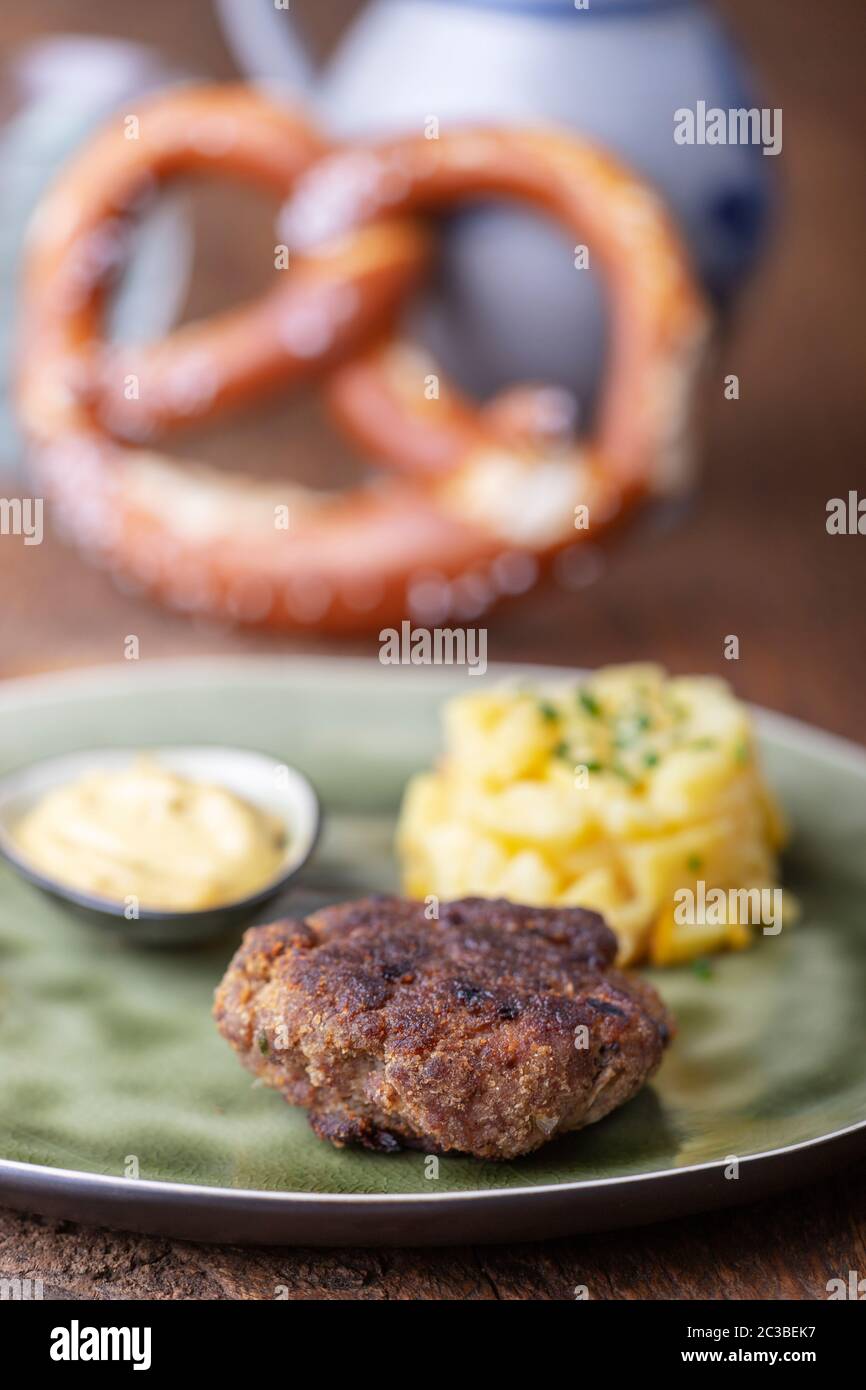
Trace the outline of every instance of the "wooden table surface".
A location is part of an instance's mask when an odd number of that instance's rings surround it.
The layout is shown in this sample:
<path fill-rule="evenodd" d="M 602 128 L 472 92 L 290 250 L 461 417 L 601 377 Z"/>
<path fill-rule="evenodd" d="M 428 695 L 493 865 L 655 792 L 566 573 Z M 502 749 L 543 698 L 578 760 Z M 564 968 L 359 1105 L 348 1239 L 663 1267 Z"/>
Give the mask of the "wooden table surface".
<path fill-rule="evenodd" d="M 866 177 L 860 149 L 866 102 L 857 66 L 864 24 L 861 0 L 837 1 L 819 26 L 809 0 L 730 0 L 725 5 L 760 67 L 767 103 L 784 110 L 781 209 L 775 243 L 743 301 L 703 396 L 701 415 L 706 436 L 702 480 L 688 514 L 665 530 L 652 525 L 607 557 L 590 588 L 533 595 L 489 623 L 490 658 L 588 665 L 651 657 L 678 671 L 715 671 L 732 679 L 741 695 L 864 742 L 866 537 L 826 534 L 826 500 L 866 486 L 863 380 L 866 363 L 866 289 L 861 260 L 866 237 Z M 255 1251 L 183 1245 L 0 1212 L 0 1277 L 40 1275 L 52 1297 L 269 1298 L 284 1284 L 294 1298 L 570 1298 L 581 1283 L 597 1298 L 823 1298 L 828 1278 L 866 1267 L 866 1177 L 851 1170 L 805 1190 L 736 1212 L 693 1217 L 641 1230 L 513 1247 L 427 1251 Z M 124 637 L 139 636 L 142 661 L 193 653 L 335 650 L 376 656 L 378 643 L 271 639 L 170 616 L 116 590 L 53 537 L 37 548 L 7 536 L 0 539 L 0 676 L 121 659 Z M 107 0 L 78 0 L 73 23 L 68 5 L 42 0 L 38 5 L 6 5 L 0 25 L 0 58 L 33 34 L 75 28 L 144 39 L 195 71 L 228 77 L 232 67 L 203 3 L 194 26 L 179 24 L 174 0 L 119 6 Z M 241 457 L 263 471 L 280 467 L 287 432 L 312 455 L 329 449 L 321 424 L 307 405 L 238 422 L 204 442 L 214 460 Z M 218 237 L 203 238 L 189 311 L 215 306 L 225 283 L 243 286 L 251 274 L 233 227 L 248 213 L 222 198 Z M 314 36 L 325 44 L 352 5 L 309 6 Z M 740 376 L 741 399 L 725 401 L 721 379 L 730 371 Z M 739 636 L 739 661 L 723 659 L 724 639 Z"/>

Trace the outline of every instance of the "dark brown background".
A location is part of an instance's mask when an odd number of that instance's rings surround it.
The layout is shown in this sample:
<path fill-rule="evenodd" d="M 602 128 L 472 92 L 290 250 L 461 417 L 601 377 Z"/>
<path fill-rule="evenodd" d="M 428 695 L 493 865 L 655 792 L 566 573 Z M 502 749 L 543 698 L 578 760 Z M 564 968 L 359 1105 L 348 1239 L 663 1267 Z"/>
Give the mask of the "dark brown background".
<path fill-rule="evenodd" d="M 862 156 L 866 101 L 862 73 L 866 12 L 861 0 L 837 0 L 818 9 L 808 0 L 724 0 L 721 7 L 745 41 L 761 75 L 765 103 L 784 110 L 784 153 L 774 164 L 783 181 L 783 207 L 774 243 L 746 295 L 701 404 L 706 440 L 702 483 L 690 515 L 666 533 L 651 529 L 611 555 L 597 584 L 578 595 L 555 592 L 530 597 L 489 624 L 490 657 L 588 665 L 651 657 L 678 671 L 717 671 L 730 677 L 742 695 L 864 742 L 866 536 L 827 536 L 826 500 L 866 486 L 864 477 L 866 333 L 866 169 Z M 586 1283 L 593 1297 L 824 1297 L 827 1278 L 866 1266 L 866 1180 L 853 1172 L 803 1192 L 737 1213 L 693 1218 L 646 1230 L 514 1248 L 428 1252 L 244 1252 L 183 1246 L 0 1214 L 0 1275 L 41 1275 L 56 1294 L 96 1297 L 267 1298 L 283 1282 L 300 1298 L 570 1298 L 575 1284 Z M 323 643 L 256 636 L 186 622 L 119 594 L 56 541 L 29 548 L 8 537 L 0 542 L 0 675 L 121 659 L 124 635 L 138 633 L 143 659 L 190 653 L 320 649 Z M 58 31 L 107 32 L 148 42 L 194 73 L 227 78 L 235 73 L 205 1 L 33 0 L 5 6 L 0 21 L 0 61 L 21 40 Z M 257 210 L 215 188 L 195 204 L 203 233 L 188 313 L 206 312 L 223 302 L 227 283 L 238 299 L 256 286 L 246 230 Z M 316 466 L 331 448 L 311 406 L 303 405 L 249 417 L 203 442 L 210 458 L 276 471 L 287 464 L 286 438 Z M 319 51 L 325 52 L 356 5 L 349 0 L 295 0 Z M 740 375 L 741 400 L 724 401 L 721 380 L 730 371 Z M 726 634 L 740 637 L 739 663 L 722 659 Z M 370 640 L 344 644 L 338 649 L 374 655 Z"/>

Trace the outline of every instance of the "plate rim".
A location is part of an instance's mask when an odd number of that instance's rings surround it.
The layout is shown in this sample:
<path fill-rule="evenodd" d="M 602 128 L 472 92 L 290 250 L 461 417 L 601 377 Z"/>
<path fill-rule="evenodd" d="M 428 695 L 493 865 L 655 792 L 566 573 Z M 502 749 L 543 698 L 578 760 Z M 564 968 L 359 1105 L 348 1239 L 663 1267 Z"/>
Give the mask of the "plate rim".
<path fill-rule="evenodd" d="M 602 1178 L 525 1186 L 424 1193 L 359 1193 L 304 1192 L 248 1188 L 237 1188 L 154 1179 L 131 1179 L 115 1175 L 0 1159 L 0 1176 L 31 1176 L 41 1180 L 33 1184 L 34 1188 L 56 1186 L 130 1190 L 154 1197 L 217 1197 L 221 1204 L 228 1203 L 302 1206 L 311 1204 L 376 1206 L 396 1203 L 429 1204 L 528 1197 L 534 1195 L 574 1192 L 635 1185 L 671 1179 L 685 1179 L 724 1170 L 730 1159 L 711 1160 L 705 1163 Z M 737 1155 L 739 1167 L 754 1166 L 793 1154 L 806 1152 L 866 1131 L 865 1119 L 848 1126 L 795 1144 L 745 1155 Z"/>
<path fill-rule="evenodd" d="M 220 656 L 205 654 L 189 656 L 148 659 L 144 665 L 114 662 L 70 668 L 59 668 L 26 675 L 0 677 L 0 713 L 19 704 L 22 697 L 49 704 L 56 686 L 75 694 L 77 686 L 99 698 L 122 693 L 121 688 L 132 682 L 136 688 L 160 685 L 167 676 L 193 684 L 206 673 L 223 679 L 257 671 L 272 675 L 284 674 L 288 666 L 310 678 L 350 668 L 356 677 L 381 680 L 391 668 L 381 664 L 374 657 L 296 652 L 267 654 Z M 803 745 L 821 749 L 825 755 L 849 764 L 852 757 L 866 770 L 866 745 L 771 708 L 744 699 L 762 731 L 778 729 Z M 506 679 L 532 672 L 538 679 L 554 681 L 569 672 L 579 676 L 587 674 L 588 668 L 575 665 L 555 665 L 527 662 L 493 662 L 488 663 L 485 674 Z M 453 686 L 456 668 L 444 666 L 409 667 L 401 668 L 404 680 L 418 687 Z M 725 680 L 713 673 L 710 678 Z"/>
<path fill-rule="evenodd" d="M 400 1204 L 431 1206 L 482 1200 L 504 1202 L 544 1196 L 684 1181 L 725 1169 L 726 1159 L 630 1174 L 555 1183 L 443 1192 L 367 1193 L 306 1192 L 228 1187 L 160 1179 L 130 1179 L 115 1175 L 0 1158 L 0 1193 L 5 1187 L 4 1178 L 31 1179 L 25 1186 L 30 1193 L 52 1189 L 83 1190 L 108 1197 L 136 1193 L 149 1198 L 208 1200 L 227 1207 L 264 1206 L 302 1208 L 321 1205 L 367 1209 Z M 228 656 L 197 655 L 190 657 L 155 658 L 142 668 L 110 663 L 0 679 L 0 714 L 36 696 L 38 703 L 50 703 L 57 690 L 108 697 L 142 687 L 142 676 L 151 688 L 171 680 L 193 684 L 205 677 L 246 679 L 257 672 L 274 676 L 301 673 L 313 679 L 351 668 L 356 678 L 381 680 L 389 670 L 371 657 L 289 653 Z M 746 702 L 762 734 L 777 731 L 784 738 L 850 769 L 852 759 L 866 777 L 866 748 L 854 741 L 769 708 Z M 866 1131 L 866 1119 L 794 1144 L 737 1156 L 741 1167 L 757 1168 L 791 1155 L 808 1153 Z M 566 673 L 582 674 L 587 668 L 512 662 L 491 662 L 485 674 L 506 678 L 532 673 L 538 680 L 561 680 Z M 455 673 L 450 667 L 407 667 L 403 675 L 417 688 L 454 685 Z"/>

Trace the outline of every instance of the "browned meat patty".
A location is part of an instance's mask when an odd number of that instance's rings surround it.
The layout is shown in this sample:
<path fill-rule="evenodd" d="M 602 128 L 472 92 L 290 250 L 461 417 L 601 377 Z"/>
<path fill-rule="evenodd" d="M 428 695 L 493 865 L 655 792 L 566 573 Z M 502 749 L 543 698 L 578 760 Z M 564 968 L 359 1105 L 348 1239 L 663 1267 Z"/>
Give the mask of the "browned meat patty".
<path fill-rule="evenodd" d="M 326 909 L 303 921 L 284 921 L 248 930 L 216 994 L 217 1025 L 251 1071 L 281 1092 L 289 1103 L 306 1107 L 315 1133 L 339 1146 L 352 1142 L 387 1152 L 406 1144 L 430 1152 L 459 1151 L 490 1159 L 508 1159 L 532 1151 L 553 1136 L 595 1122 L 634 1095 L 658 1066 L 673 1023 L 651 985 L 611 968 L 616 940 L 599 915 L 580 909 L 535 909 L 500 900 L 468 899 L 441 904 L 438 920 L 426 920 L 423 904 L 396 898 L 374 898 Z"/>

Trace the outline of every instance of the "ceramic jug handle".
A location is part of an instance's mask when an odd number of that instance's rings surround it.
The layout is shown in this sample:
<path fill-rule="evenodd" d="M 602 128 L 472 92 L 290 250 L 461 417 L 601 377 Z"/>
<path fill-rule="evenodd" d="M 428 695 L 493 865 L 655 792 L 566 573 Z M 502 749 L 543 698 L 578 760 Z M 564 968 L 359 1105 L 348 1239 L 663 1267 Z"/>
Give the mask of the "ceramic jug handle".
<path fill-rule="evenodd" d="M 227 41 L 241 69 L 251 78 L 275 83 L 300 96 L 308 96 L 313 89 L 316 73 L 305 43 L 299 33 L 294 17 L 272 0 L 215 0 L 216 10 Z"/>

